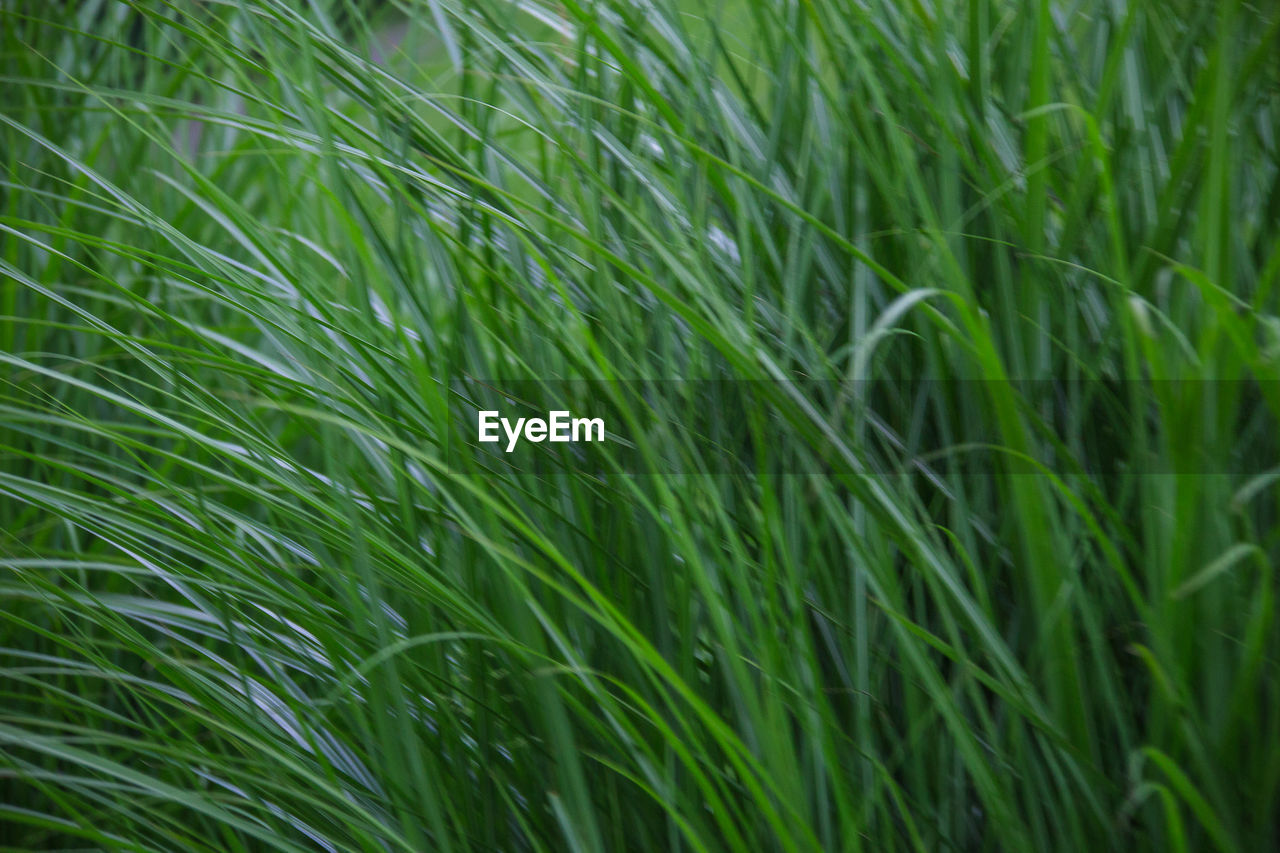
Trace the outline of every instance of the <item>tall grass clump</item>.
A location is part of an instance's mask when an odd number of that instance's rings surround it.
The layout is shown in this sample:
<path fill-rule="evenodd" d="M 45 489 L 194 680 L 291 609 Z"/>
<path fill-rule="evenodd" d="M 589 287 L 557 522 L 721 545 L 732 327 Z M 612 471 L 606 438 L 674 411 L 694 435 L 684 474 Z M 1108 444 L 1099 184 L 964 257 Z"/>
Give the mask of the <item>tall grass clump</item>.
<path fill-rule="evenodd" d="M 1275 615 L 1280 415 L 1280 12 L 1267 2 L 891 0 L 478 0 L 7 3 L 0 10 L 0 843 L 11 849 L 213 850 L 1266 850 L 1280 838 L 1280 630 Z M 615 446 L 584 466 L 563 454 L 537 470 L 471 452 L 465 403 L 476 387 L 529 380 L 558 384 L 566 408 L 608 407 Z"/>

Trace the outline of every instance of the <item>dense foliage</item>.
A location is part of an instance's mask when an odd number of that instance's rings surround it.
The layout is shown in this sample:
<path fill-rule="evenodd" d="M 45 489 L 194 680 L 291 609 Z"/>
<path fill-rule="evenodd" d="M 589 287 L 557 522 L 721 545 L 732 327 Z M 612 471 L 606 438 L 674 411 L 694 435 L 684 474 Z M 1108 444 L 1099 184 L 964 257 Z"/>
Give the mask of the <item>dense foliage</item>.
<path fill-rule="evenodd" d="M 1184 0 L 724 0 L 414 0 L 396 4 L 9 0 L 0 12 L 0 842 L 15 848 L 267 850 L 1273 849 L 1280 834 L 1280 630 L 1275 619 L 1280 399 L 1280 15 L 1274 5 Z M 459 378 L 668 382 L 616 430 L 632 441 L 626 470 L 519 470 L 449 451 L 475 425 L 458 415 Z M 747 431 L 742 467 L 699 464 L 705 446 L 661 429 L 697 417 Z M 751 407 L 700 398 L 723 379 L 762 383 Z"/>

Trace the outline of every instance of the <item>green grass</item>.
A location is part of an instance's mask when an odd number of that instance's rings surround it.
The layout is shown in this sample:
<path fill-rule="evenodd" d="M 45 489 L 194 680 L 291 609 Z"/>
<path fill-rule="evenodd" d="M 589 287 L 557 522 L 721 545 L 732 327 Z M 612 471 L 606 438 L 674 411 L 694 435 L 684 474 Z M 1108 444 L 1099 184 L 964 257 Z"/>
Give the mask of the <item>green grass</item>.
<path fill-rule="evenodd" d="M 1265 850 L 1280 838 L 1280 629 L 1275 618 L 1280 406 L 1280 17 L 1271 3 L 813 0 L 655 3 L 443 0 L 382 4 L 12 2 L 0 8 L 0 846 L 17 849 L 208 850 Z M 595 389 L 629 447 L 626 461 L 537 473 L 471 455 L 458 385 L 476 378 Z M 712 396 L 720 380 L 752 380 L 753 406 Z"/>

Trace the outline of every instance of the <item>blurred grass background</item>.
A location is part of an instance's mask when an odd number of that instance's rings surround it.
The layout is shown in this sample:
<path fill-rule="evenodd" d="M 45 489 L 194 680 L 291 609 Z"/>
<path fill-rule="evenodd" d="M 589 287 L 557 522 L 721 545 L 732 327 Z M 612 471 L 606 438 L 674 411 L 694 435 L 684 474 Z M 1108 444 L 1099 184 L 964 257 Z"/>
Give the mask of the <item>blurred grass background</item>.
<path fill-rule="evenodd" d="M 1274 444 L 1280 374 L 1280 15 L 1272 4 L 1141 0 L 407 1 L 405 2 L 3 2 L 0 13 L 0 841 L 7 849 L 218 850 L 1264 850 L 1280 839 L 1280 719 L 1273 565 L 1280 553 Z M 762 408 L 722 410 L 756 437 L 742 471 L 671 475 L 669 453 L 698 471 L 698 448 L 661 431 L 626 429 L 716 410 L 717 401 L 660 396 L 616 431 L 635 441 L 640 473 L 492 471 L 446 459 L 447 444 L 475 428 L 453 415 L 455 376 L 503 380 L 755 380 L 772 389 Z M 926 378 L 892 405 L 905 445 L 922 433 L 957 457 L 976 451 L 954 437 L 993 435 L 982 476 L 920 458 L 893 475 L 862 466 L 883 435 L 849 387 Z M 1050 416 L 1008 379 L 1063 382 L 1066 418 Z"/>

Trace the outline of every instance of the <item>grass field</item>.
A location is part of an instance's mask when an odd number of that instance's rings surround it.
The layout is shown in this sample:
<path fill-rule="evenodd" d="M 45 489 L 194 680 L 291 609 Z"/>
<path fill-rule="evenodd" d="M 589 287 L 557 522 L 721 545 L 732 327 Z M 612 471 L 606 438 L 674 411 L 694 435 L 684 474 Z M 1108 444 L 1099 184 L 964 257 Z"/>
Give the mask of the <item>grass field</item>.
<path fill-rule="evenodd" d="M 995 0 L 406 0 L 402 2 L 2 2 L 0 26 L 0 848 L 233 851 L 1270 850 L 1280 837 L 1280 628 L 1275 613 L 1280 529 L 1280 10 L 1266 2 Z M 614 441 L 590 459 L 542 446 L 536 468 L 474 451 L 474 394 L 535 379 L 549 407 L 608 411 Z"/>

